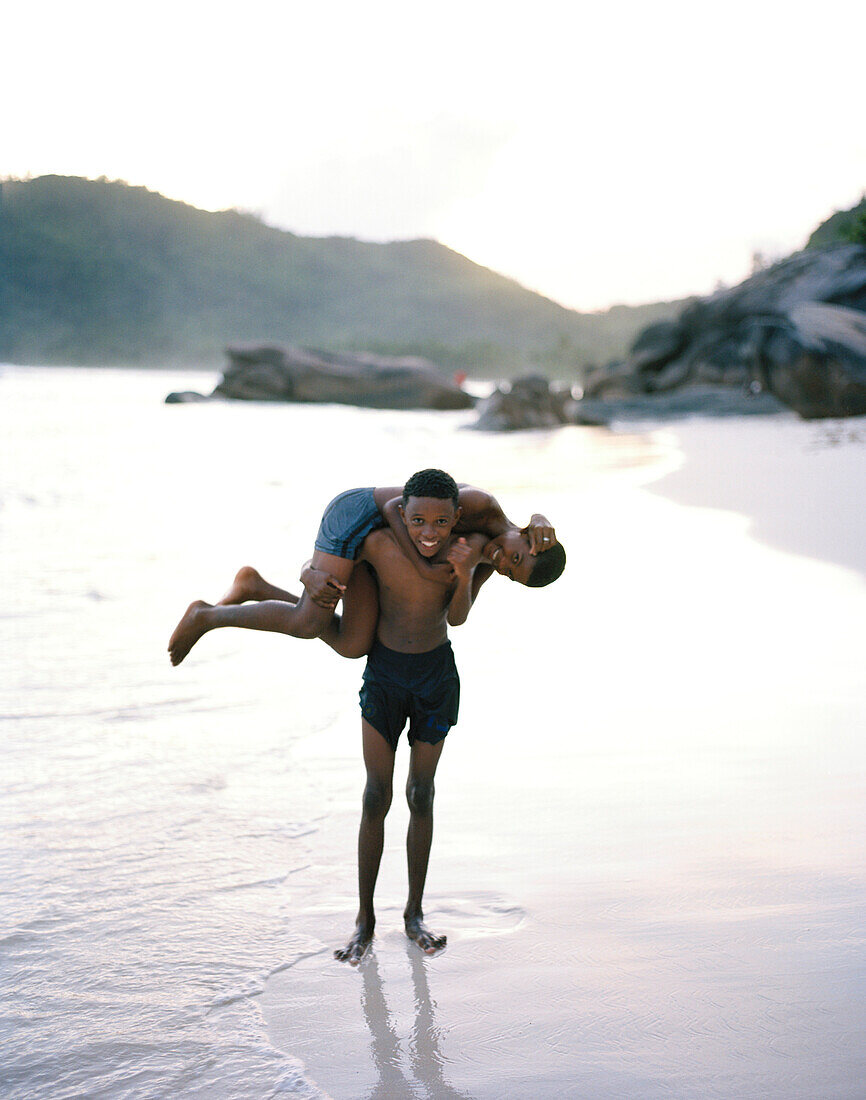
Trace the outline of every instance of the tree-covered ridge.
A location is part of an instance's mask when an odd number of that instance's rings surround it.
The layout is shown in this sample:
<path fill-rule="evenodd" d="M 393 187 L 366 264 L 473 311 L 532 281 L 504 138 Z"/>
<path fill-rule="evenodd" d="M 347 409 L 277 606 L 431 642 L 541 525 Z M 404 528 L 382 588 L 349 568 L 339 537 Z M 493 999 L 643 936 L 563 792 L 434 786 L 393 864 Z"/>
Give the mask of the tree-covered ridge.
<path fill-rule="evenodd" d="M 866 193 L 860 202 L 848 210 L 836 212 L 818 226 L 811 235 L 806 246 L 809 249 L 821 248 L 841 243 L 852 243 L 866 245 Z"/>
<path fill-rule="evenodd" d="M 676 313 L 675 302 L 585 315 L 569 310 L 429 239 L 377 244 L 346 238 L 308 238 L 268 226 L 254 215 L 233 211 L 210 213 L 121 182 L 47 176 L 31 180 L 3 182 L 0 192 L 0 361 L 24 363 L 221 365 L 226 344 L 268 342 L 425 355 L 447 366 L 462 366 L 475 376 L 499 376 L 533 367 L 560 377 L 624 352 L 635 333 L 647 323 Z"/>

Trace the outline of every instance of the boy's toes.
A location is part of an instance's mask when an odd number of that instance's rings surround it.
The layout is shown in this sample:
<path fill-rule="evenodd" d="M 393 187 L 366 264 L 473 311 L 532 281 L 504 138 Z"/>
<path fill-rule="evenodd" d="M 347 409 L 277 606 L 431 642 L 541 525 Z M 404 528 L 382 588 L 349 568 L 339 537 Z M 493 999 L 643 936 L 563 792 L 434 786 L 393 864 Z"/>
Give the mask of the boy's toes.
<path fill-rule="evenodd" d="M 372 933 L 368 933 L 365 929 L 357 929 L 345 948 L 334 949 L 334 958 L 342 962 L 346 962 L 353 966 L 359 965 L 372 940 Z"/>
<path fill-rule="evenodd" d="M 441 951 L 446 945 L 448 938 L 444 935 L 436 935 L 429 931 L 421 921 L 415 919 L 406 921 L 406 935 L 413 940 L 424 953 L 431 955 Z"/>

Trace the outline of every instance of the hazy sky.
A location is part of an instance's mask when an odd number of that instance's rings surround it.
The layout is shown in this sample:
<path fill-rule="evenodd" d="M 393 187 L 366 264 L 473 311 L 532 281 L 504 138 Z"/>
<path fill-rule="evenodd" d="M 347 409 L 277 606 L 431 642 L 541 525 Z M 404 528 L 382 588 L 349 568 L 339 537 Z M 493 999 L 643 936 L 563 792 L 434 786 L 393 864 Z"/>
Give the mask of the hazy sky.
<path fill-rule="evenodd" d="M 77 3 L 17 4 L 3 16 L 5 101 L 0 129 L 0 175 L 57 173 L 125 179 L 208 209 L 237 207 L 258 212 L 270 223 L 304 234 L 341 234 L 376 240 L 430 236 L 568 305 L 585 310 L 709 292 L 719 280 L 734 282 L 748 274 L 753 250 L 778 255 L 799 247 L 822 217 L 857 202 L 866 189 L 863 60 L 866 25 L 863 0 L 802 5 L 786 2 L 538 2 L 532 4 L 379 2 L 198 4 L 160 0 L 137 6 L 81 0 Z"/>

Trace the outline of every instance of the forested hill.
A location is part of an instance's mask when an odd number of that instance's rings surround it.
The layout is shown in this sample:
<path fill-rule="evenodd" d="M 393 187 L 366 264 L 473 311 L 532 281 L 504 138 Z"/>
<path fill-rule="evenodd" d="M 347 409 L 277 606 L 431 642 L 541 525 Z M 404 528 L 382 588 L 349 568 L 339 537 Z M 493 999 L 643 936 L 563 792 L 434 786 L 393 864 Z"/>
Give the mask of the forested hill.
<path fill-rule="evenodd" d="M 866 194 L 858 204 L 847 210 L 837 211 L 818 226 L 811 235 L 807 244 L 807 249 L 822 248 L 842 243 L 854 243 L 866 245 Z"/>
<path fill-rule="evenodd" d="M 565 378 L 587 363 L 604 361 L 623 353 L 639 328 L 678 309 L 674 303 L 585 314 L 569 310 L 429 239 L 377 244 L 346 238 L 308 238 L 270 227 L 253 215 L 232 211 L 209 213 L 126 183 L 46 175 L 32 180 L 3 182 L 0 192 L 0 362 L 221 366 L 228 343 L 271 342 L 425 355 L 448 367 L 462 366 L 474 377 L 499 376 L 533 367 Z"/>

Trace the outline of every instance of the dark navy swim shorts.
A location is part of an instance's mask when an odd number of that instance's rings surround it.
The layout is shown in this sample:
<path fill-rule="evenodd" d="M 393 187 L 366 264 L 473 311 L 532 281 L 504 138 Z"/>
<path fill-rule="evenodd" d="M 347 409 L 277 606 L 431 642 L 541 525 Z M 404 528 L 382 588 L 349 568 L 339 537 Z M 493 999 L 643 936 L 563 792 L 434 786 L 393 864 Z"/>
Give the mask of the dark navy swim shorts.
<path fill-rule="evenodd" d="M 326 508 L 315 541 L 315 549 L 354 561 L 362 541 L 372 531 L 385 525 L 375 501 L 373 487 L 347 490 L 334 498 Z"/>
<path fill-rule="evenodd" d="M 431 651 L 420 653 L 404 653 L 391 650 L 376 641 L 371 649 L 363 675 L 364 682 L 360 692 L 361 714 L 386 740 L 395 751 L 407 718 L 409 722 L 408 740 L 411 746 L 416 740 L 432 744 L 442 741 L 458 719 L 460 683 L 451 645 L 448 641 Z"/>

